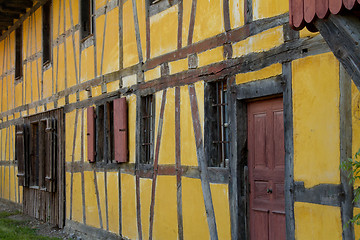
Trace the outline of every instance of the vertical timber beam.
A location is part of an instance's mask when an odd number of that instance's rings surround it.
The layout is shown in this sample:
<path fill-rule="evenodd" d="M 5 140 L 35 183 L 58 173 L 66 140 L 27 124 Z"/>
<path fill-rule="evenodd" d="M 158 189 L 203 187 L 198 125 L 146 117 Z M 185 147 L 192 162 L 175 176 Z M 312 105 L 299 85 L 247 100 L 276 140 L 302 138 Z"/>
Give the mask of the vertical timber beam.
<path fill-rule="evenodd" d="M 180 127 L 180 103 L 181 105 L 180 96 L 180 87 L 176 87 L 175 90 L 175 139 L 176 143 L 175 146 L 176 150 L 175 151 L 176 165 L 177 187 L 177 208 L 178 230 L 178 238 L 179 240 L 183 240 L 183 225 L 182 204 L 182 186 L 181 177 L 182 173 L 181 162 L 181 137 L 180 132 L 181 134 Z"/>
<path fill-rule="evenodd" d="M 193 42 L 193 36 L 195 21 L 196 12 L 197 0 L 192 0 L 191 14 L 190 17 L 189 27 L 188 38 L 188 43 L 186 44 L 191 45 Z"/>
<path fill-rule="evenodd" d="M 283 93 L 284 115 L 285 153 L 285 207 L 286 229 L 286 236 L 288 240 L 295 240 L 295 230 L 294 207 L 294 167 L 293 158 L 294 154 L 293 137 L 293 120 L 292 85 L 292 66 L 291 62 L 285 62 L 282 66 L 283 75 L 286 85 Z"/>
<path fill-rule="evenodd" d="M 209 230 L 211 240 L 217 240 L 218 236 L 215 216 L 210 185 L 208 177 L 207 161 L 206 161 L 204 148 L 203 143 L 200 120 L 196 92 L 194 85 L 188 85 L 189 92 L 191 109 L 193 126 L 195 139 L 196 143 L 196 149 L 201 182 L 205 207 L 206 211 L 207 219 Z"/>
<path fill-rule="evenodd" d="M 137 9 L 136 0 L 132 0 L 133 13 L 135 29 L 136 38 L 139 63 L 142 63 L 143 61 L 142 49 L 141 42 L 140 34 L 139 23 Z M 148 28 L 147 31 L 150 31 Z"/>
<path fill-rule="evenodd" d="M 340 114 L 340 160 L 341 162 L 345 161 L 352 156 L 352 115 L 351 108 L 352 110 L 351 101 L 351 79 L 347 73 L 344 67 L 339 62 L 340 66 L 339 70 L 340 96 L 339 112 Z M 343 239 L 354 239 L 354 229 L 352 224 L 347 225 L 348 221 L 353 218 L 353 187 L 349 183 L 348 172 L 341 170 L 340 175 L 342 188 L 344 192 L 344 198 L 341 198 L 340 207 L 341 205 L 341 215 L 343 231 L 342 234 Z"/>

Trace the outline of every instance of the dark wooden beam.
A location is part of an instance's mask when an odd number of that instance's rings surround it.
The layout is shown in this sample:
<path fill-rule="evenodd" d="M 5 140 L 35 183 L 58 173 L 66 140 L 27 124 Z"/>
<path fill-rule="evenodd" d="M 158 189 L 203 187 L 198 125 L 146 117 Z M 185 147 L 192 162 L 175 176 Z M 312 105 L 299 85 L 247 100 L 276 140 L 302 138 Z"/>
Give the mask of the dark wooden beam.
<path fill-rule="evenodd" d="M 327 19 L 323 20 L 318 20 L 314 23 L 317 29 L 318 29 L 325 40 L 336 57 L 342 64 L 351 78 L 354 82 L 358 89 L 360 89 L 360 54 L 360 20 L 358 17 L 350 15 L 330 15 Z"/>

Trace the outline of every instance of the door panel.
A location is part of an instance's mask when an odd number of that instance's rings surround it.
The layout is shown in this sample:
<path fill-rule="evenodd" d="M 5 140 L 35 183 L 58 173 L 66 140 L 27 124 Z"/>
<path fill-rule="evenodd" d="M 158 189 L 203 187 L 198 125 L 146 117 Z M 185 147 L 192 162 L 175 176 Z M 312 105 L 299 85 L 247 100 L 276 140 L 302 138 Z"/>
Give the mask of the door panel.
<path fill-rule="evenodd" d="M 284 180 L 284 165 L 285 167 L 284 157 L 285 153 L 284 148 L 284 134 L 283 111 L 283 105 L 282 98 L 275 98 L 275 99 L 252 102 L 248 104 L 248 159 L 250 192 L 249 201 L 250 211 L 250 238 L 253 240 L 263 239 L 278 240 L 286 239 L 285 226 Z"/>

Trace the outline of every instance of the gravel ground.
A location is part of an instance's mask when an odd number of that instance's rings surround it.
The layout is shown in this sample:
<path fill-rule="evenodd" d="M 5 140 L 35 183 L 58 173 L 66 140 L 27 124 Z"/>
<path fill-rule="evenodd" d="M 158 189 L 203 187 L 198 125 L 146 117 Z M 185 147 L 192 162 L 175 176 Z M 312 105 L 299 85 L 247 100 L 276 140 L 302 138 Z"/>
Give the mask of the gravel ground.
<path fill-rule="evenodd" d="M 62 229 L 60 229 L 55 226 L 36 220 L 36 219 L 24 214 L 19 213 L 8 217 L 14 220 L 22 221 L 26 222 L 27 226 L 33 229 L 36 229 L 36 233 L 39 235 L 52 237 L 56 237 L 62 239 L 73 239 L 82 240 L 93 239 L 79 232 L 71 232 L 73 233 L 66 232 Z M 17 205 L 13 203 L 0 199 L 0 212 L 17 212 L 21 211 L 21 208 Z"/>

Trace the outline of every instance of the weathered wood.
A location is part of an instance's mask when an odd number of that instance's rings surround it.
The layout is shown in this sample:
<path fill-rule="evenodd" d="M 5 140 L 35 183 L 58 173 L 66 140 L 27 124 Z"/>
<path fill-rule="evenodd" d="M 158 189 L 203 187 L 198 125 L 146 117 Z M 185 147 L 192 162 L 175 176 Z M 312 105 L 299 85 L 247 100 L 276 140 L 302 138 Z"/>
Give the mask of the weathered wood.
<path fill-rule="evenodd" d="M 182 186 L 181 177 L 182 173 L 181 162 L 181 144 L 180 117 L 180 106 L 181 100 L 180 96 L 181 92 L 179 87 L 176 87 L 175 90 L 175 154 L 176 168 L 177 190 L 177 209 L 178 231 L 178 238 L 179 240 L 183 240 L 184 239 L 183 232 L 183 225 L 182 204 Z"/>
<path fill-rule="evenodd" d="M 212 240 L 218 239 L 218 235 L 217 231 L 215 215 L 214 211 L 211 191 L 208 177 L 207 168 L 207 164 L 203 144 L 199 114 L 199 112 L 196 93 L 195 89 L 193 85 L 189 85 L 189 92 L 191 109 L 195 140 L 196 144 L 196 148 L 198 164 L 200 171 L 200 176 L 206 213 L 210 236 Z"/>
<path fill-rule="evenodd" d="M 81 157 L 80 161 L 81 163 L 81 182 L 82 200 L 82 207 L 83 219 L 83 223 L 86 224 L 86 214 L 85 197 L 85 187 L 84 172 L 83 167 L 82 167 L 85 161 L 84 152 L 84 146 L 85 142 L 84 135 L 85 128 L 84 119 L 85 109 L 82 109 L 81 112 L 82 113 L 81 116 Z M 71 168 L 72 172 L 73 172 L 74 168 Z"/>
<path fill-rule="evenodd" d="M 182 38 L 183 16 L 183 0 L 179 0 L 178 7 L 178 34 L 177 49 L 181 49 L 182 47 Z"/>
<path fill-rule="evenodd" d="M 339 108 L 340 118 L 340 162 L 348 161 L 347 160 L 352 157 L 352 106 L 352 98 L 351 83 L 351 79 L 344 68 L 340 63 L 340 67 L 339 76 L 340 100 Z M 348 183 L 350 182 L 349 175 L 348 171 L 340 170 L 341 186 L 344 193 L 344 197 L 340 199 L 341 215 L 343 229 L 342 233 L 343 239 L 354 239 L 354 229 L 352 224 L 348 224 L 349 220 L 353 218 L 353 187 Z"/>
<path fill-rule="evenodd" d="M 100 197 L 99 192 L 97 180 L 97 173 L 94 168 L 93 172 L 94 178 L 95 191 L 97 203 L 97 207 L 99 220 L 100 228 L 103 229 L 103 224 L 102 213 L 100 201 Z"/>
<path fill-rule="evenodd" d="M 188 34 L 188 40 L 187 45 L 191 45 L 193 42 L 193 35 L 195 22 L 196 12 L 197 0 L 192 0 L 192 5 L 191 9 L 190 18 Z"/>
<path fill-rule="evenodd" d="M 293 163 L 294 156 L 293 117 L 293 112 L 292 73 L 292 69 L 291 62 L 285 62 L 282 67 L 283 77 L 284 83 L 285 83 L 283 95 L 284 109 L 284 116 L 285 154 L 285 207 L 286 229 L 286 233 L 287 239 L 291 240 L 295 240 L 295 227 L 294 204 L 294 194 L 293 190 L 294 180 L 294 161 Z"/>
<path fill-rule="evenodd" d="M 136 0 L 132 0 L 132 4 L 133 14 L 134 19 L 135 31 L 137 47 L 139 63 L 143 62 L 143 58 L 141 42 L 140 34 L 139 23 L 137 9 Z M 150 29 L 147 29 L 147 31 L 150 31 Z"/>
<path fill-rule="evenodd" d="M 248 24 L 252 22 L 253 20 L 253 5 L 252 1 L 254 0 L 245 0 L 244 3 L 244 20 L 245 24 Z"/>
<path fill-rule="evenodd" d="M 75 158 L 76 140 L 77 134 L 78 116 L 78 109 L 76 109 L 75 114 L 75 120 L 74 127 L 73 140 L 72 157 L 71 162 L 73 163 L 75 162 Z M 72 220 L 72 214 L 73 196 L 73 177 L 74 173 L 73 172 L 73 168 L 71 172 L 70 183 L 70 210 L 69 219 Z"/>
<path fill-rule="evenodd" d="M 137 225 L 138 235 L 138 239 L 141 240 L 143 239 L 142 233 L 142 229 L 141 212 L 140 190 L 140 179 L 138 171 L 136 171 L 136 206 L 136 211 Z"/>
<path fill-rule="evenodd" d="M 167 89 L 163 90 L 162 99 L 159 117 L 157 132 L 156 146 L 155 147 L 153 168 L 152 185 L 151 198 L 150 213 L 149 234 L 149 240 L 153 239 L 153 228 L 154 216 L 155 200 L 156 186 L 158 171 L 158 166 L 160 147 L 162 134 L 163 120 L 165 109 L 167 90 L 165 90 Z"/>
<path fill-rule="evenodd" d="M 350 77 L 354 82 L 358 89 L 360 89 L 360 71 L 359 67 L 360 63 L 360 57 L 358 53 L 360 52 L 360 47 L 358 43 L 360 42 L 360 20 L 355 16 L 348 15 L 344 16 L 338 15 L 330 15 L 326 20 L 316 21 L 315 25 L 319 30 L 321 34 L 338 60 L 340 61 L 346 70 Z M 337 36 L 336 38 L 333 36 Z"/>

